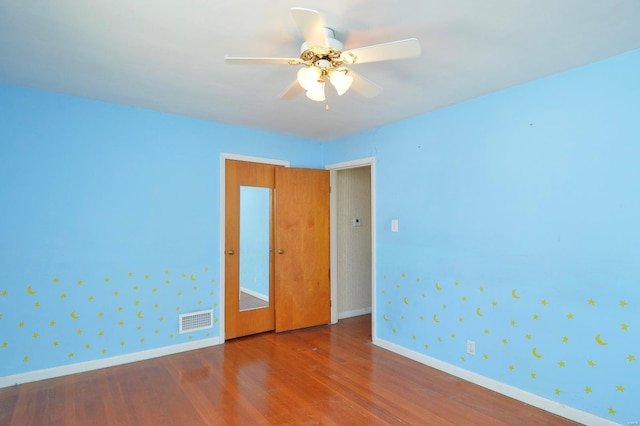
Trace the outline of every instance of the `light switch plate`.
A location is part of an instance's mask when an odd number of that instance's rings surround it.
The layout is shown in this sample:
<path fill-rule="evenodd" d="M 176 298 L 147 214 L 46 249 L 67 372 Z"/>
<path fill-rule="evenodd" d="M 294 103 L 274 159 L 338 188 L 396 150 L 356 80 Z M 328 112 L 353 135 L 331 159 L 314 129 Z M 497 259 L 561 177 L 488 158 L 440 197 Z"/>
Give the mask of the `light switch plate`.
<path fill-rule="evenodd" d="M 398 221 L 397 219 L 393 219 L 391 222 L 391 231 L 394 232 L 398 232 Z"/>

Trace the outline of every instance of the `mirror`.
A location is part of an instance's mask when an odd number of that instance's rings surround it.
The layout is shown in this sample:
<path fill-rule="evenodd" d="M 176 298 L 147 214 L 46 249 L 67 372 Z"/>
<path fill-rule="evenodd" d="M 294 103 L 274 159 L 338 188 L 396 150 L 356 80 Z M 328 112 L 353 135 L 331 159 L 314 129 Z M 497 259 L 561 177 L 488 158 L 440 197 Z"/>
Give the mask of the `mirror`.
<path fill-rule="evenodd" d="M 270 227 L 272 198 L 271 188 L 244 186 L 240 186 L 240 244 L 239 253 L 240 257 L 239 278 L 239 301 L 240 311 L 269 307 L 270 279 L 270 239 L 271 231 Z"/>

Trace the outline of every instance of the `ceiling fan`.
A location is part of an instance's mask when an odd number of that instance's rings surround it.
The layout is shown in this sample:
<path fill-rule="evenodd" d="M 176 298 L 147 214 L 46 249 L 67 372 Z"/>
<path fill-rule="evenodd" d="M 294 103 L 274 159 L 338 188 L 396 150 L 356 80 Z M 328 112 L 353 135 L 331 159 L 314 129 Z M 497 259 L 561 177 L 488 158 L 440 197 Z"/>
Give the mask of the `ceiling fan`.
<path fill-rule="evenodd" d="M 356 73 L 345 66 L 374 62 L 417 57 L 422 53 L 417 39 L 413 38 L 352 49 L 344 51 L 344 45 L 335 36 L 333 29 L 326 27 L 323 19 L 317 11 L 303 8 L 292 8 L 291 13 L 304 38 L 299 58 L 248 57 L 226 56 L 225 62 L 235 64 L 277 64 L 304 65 L 297 73 L 297 78 L 281 93 L 280 98 L 284 100 L 291 100 L 304 91 L 309 99 L 322 102 L 326 99 L 327 79 L 340 97 L 351 88 L 364 97 L 371 98 L 383 91 L 381 87 Z"/>

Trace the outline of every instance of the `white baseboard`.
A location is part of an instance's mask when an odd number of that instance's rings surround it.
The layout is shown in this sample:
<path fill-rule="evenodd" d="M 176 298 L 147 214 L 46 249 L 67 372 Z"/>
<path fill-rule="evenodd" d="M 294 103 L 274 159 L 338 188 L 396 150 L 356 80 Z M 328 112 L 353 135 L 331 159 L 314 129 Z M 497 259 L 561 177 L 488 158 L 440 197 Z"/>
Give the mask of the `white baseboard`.
<path fill-rule="evenodd" d="M 359 316 L 369 314 L 372 312 L 372 307 L 367 307 L 369 308 L 365 308 L 356 310 L 342 312 L 338 314 L 338 319 L 342 319 Z"/>
<path fill-rule="evenodd" d="M 597 416 L 556 402 L 489 378 L 428 356 L 408 349 L 388 341 L 374 337 L 373 343 L 378 346 L 444 372 L 491 390 L 525 403 L 577 422 L 581 424 L 586 424 L 594 426 L 613 426 L 619 424 Z"/>
<path fill-rule="evenodd" d="M 138 352 L 74 364 L 22 373 L 9 376 L 0 377 L 0 388 L 57 377 L 94 370 L 119 365 L 156 358 L 197 349 L 218 345 L 225 342 L 219 337 L 215 337 L 206 339 L 169 346 Z"/>
<path fill-rule="evenodd" d="M 266 302 L 269 302 L 269 298 L 268 295 L 265 295 L 249 289 L 242 287 L 240 287 L 240 292 L 243 292 L 259 299 Z"/>

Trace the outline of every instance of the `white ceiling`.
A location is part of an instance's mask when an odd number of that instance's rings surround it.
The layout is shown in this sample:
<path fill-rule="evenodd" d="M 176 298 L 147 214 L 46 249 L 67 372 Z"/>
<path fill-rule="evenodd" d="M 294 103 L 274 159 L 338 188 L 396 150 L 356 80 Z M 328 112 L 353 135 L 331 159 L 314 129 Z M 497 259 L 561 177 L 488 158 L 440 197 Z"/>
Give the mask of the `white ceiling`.
<path fill-rule="evenodd" d="M 319 140 L 329 140 L 410 117 L 551 74 L 640 48 L 640 0 L 324 0 L 260 0 L 238 1 L 208 0 L 0 0 L 0 83 L 24 86 Z M 318 10 L 347 49 L 414 37 L 422 44 L 421 58 L 353 65 L 355 71 L 385 88 L 380 96 L 368 100 L 353 92 L 329 97 L 330 110 L 325 113 L 324 104 L 309 100 L 303 95 L 291 101 L 281 101 L 278 96 L 295 78 L 297 67 L 286 65 L 247 66 L 224 64 L 224 55 L 280 57 L 298 57 L 302 38 L 289 10 L 292 6 Z"/>

